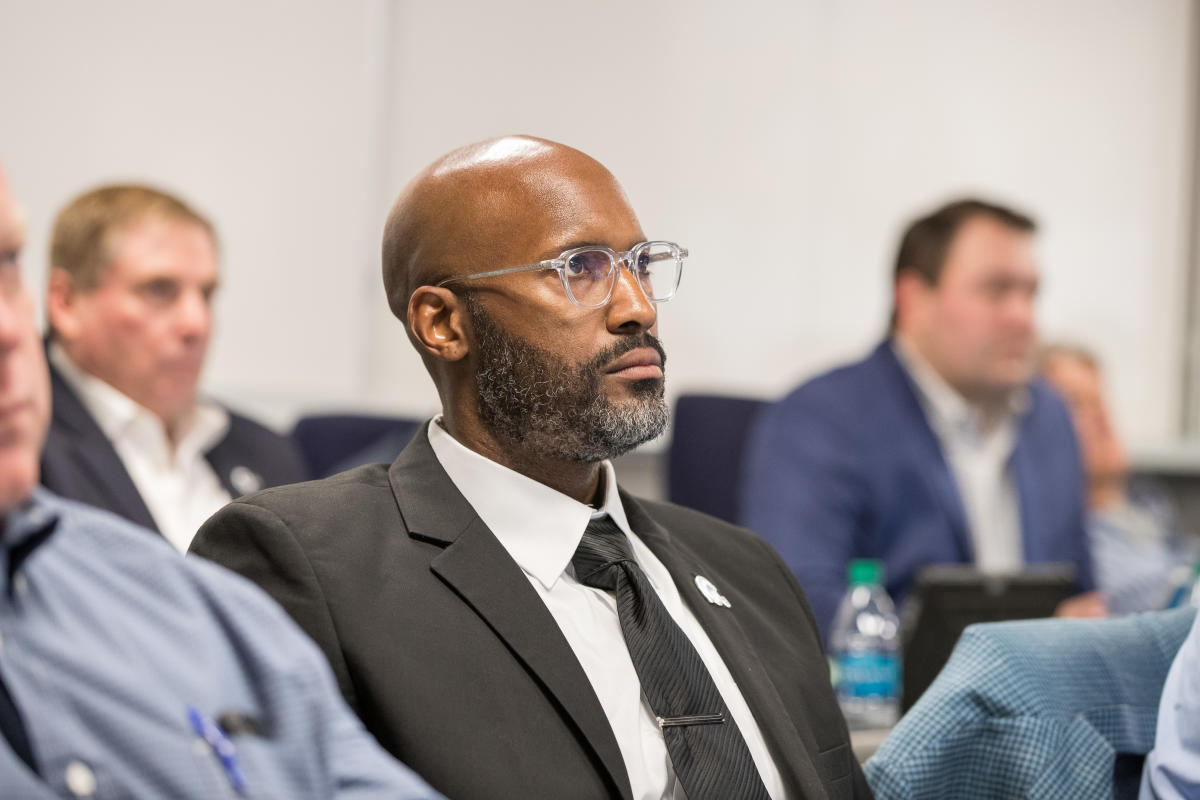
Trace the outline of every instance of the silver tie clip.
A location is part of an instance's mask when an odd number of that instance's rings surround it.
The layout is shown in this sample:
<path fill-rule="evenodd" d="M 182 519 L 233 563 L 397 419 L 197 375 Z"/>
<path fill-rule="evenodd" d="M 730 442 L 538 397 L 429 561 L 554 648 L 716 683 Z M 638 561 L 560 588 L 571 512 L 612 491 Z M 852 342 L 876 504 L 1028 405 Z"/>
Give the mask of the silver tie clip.
<path fill-rule="evenodd" d="M 672 717 L 656 717 L 657 722 L 661 728 L 682 726 L 701 725 L 722 724 L 726 721 L 723 713 L 717 713 L 715 714 L 703 714 Z"/>

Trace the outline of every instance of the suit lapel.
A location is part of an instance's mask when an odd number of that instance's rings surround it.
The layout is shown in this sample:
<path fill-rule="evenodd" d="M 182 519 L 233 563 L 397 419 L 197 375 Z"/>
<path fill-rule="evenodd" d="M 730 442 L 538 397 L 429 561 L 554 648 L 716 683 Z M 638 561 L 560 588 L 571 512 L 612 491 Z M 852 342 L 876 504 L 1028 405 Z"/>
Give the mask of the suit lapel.
<path fill-rule="evenodd" d="M 887 379 L 898 387 L 899 391 L 891 393 L 900 400 L 895 408 L 897 419 L 891 430 L 900 435 L 908 435 L 912 441 L 911 450 L 920 454 L 920 462 L 927 466 L 922 470 L 931 492 L 942 509 L 962 560 L 971 564 L 974 560 L 974 548 L 970 535 L 960 492 L 948 464 L 940 443 L 927 418 L 911 378 L 894 353 L 890 338 L 878 347 L 875 355 Z"/>
<path fill-rule="evenodd" d="M 1030 443 L 1036 439 L 1026 428 L 1031 426 L 1032 410 L 1022 418 L 1009 466 L 1017 492 L 1024 558 L 1030 562 L 1050 560 L 1047 553 L 1042 552 L 1051 538 L 1043 535 L 1042 520 L 1047 504 L 1040 496 L 1045 484 L 1037 479 L 1038 463 L 1030 449 Z"/>
<path fill-rule="evenodd" d="M 217 476 L 222 486 L 231 498 L 237 498 L 265 487 L 263 477 L 245 464 L 244 453 L 238 453 L 232 446 L 231 437 L 227 432 L 222 439 L 203 456 Z M 230 425 L 234 423 L 231 414 Z M 239 482 L 235 483 L 235 474 Z"/>
<path fill-rule="evenodd" d="M 652 519 L 637 501 L 622 490 L 621 498 L 631 527 L 666 567 L 684 600 L 704 629 L 731 673 L 762 732 L 775 763 L 793 797 L 821 798 L 826 796 L 823 783 L 812 759 L 820 750 L 808 727 L 797 730 L 760 659 L 731 610 L 705 601 L 695 583 L 696 576 L 720 575 L 719 571 L 705 564 L 694 554 L 681 548 L 665 529 Z"/>
<path fill-rule="evenodd" d="M 451 482 L 434 455 L 423 427 L 389 469 L 389 478 L 409 536 L 445 546 L 431 561 L 431 570 L 448 584 L 488 625 L 551 697 L 557 702 L 604 769 L 616 795 L 631 800 L 631 791 L 626 769 L 612 730 L 588 679 L 554 619 L 516 563 Z"/>
<path fill-rule="evenodd" d="M 80 486 L 70 494 L 86 502 L 93 502 L 153 531 L 159 530 L 144 501 L 112 445 L 78 398 L 55 369 L 51 365 L 52 409 L 55 431 L 60 434 L 68 450 L 67 456 L 72 463 L 56 465 L 58 469 L 70 469 L 84 486 Z"/>

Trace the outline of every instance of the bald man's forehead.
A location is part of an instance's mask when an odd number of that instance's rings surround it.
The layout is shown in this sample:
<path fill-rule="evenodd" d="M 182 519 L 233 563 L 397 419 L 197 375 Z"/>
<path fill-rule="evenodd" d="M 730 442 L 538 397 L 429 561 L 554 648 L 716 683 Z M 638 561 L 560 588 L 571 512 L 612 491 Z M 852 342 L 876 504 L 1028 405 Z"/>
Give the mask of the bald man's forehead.
<path fill-rule="evenodd" d="M 384 281 L 392 311 L 402 318 L 410 295 L 417 286 L 464 274 L 518 265 L 555 256 L 571 243 L 581 241 L 626 249 L 641 232 L 621 185 L 598 161 L 571 147 L 531 137 L 517 136 L 480 142 L 452 151 L 428 167 L 402 192 L 390 214 L 384 237 Z"/>

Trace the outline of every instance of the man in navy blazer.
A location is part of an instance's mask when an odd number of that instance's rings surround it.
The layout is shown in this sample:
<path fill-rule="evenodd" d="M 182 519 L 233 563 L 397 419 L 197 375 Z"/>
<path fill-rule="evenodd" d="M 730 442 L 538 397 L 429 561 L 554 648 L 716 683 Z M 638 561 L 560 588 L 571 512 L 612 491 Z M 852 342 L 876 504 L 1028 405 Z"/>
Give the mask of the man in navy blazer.
<path fill-rule="evenodd" d="M 211 301 L 219 280 L 216 233 L 208 220 L 174 196 L 144 185 L 109 185 L 78 196 L 60 212 L 52 235 L 47 310 L 53 417 L 41 461 L 42 484 L 63 496 L 106 509 L 162 534 L 179 549 L 185 551 L 198 526 L 229 499 L 266 487 L 308 478 L 293 442 L 196 394 L 212 328 Z"/>
<path fill-rule="evenodd" d="M 892 332 L 866 359 L 812 379 L 763 412 L 751 434 L 742 484 L 742 522 L 772 543 L 796 573 L 826 637 L 845 585 L 847 563 L 857 557 L 883 560 L 889 594 L 902 603 L 921 567 L 938 563 L 972 563 L 987 571 L 1013 571 L 1032 563 L 1071 562 L 1082 588 L 1091 589 L 1092 577 L 1083 524 L 1083 473 L 1071 423 L 1063 403 L 1048 387 L 1032 379 L 1038 273 L 1033 254 L 1034 221 L 1014 211 L 977 200 L 961 200 L 914 222 L 904 235 L 895 268 Z M 1103 599 L 1089 593 L 1066 602 L 1060 614 L 1103 615 Z"/>

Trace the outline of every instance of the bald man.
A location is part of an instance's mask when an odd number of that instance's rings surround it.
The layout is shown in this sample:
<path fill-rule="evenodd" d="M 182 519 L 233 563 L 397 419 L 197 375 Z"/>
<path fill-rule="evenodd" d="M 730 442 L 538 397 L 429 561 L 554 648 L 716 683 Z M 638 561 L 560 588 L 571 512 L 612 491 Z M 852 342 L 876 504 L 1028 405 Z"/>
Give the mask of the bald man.
<path fill-rule="evenodd" d="M 611 459 L 662 433 L 669 417 L 663 396 L 665 354 L 657 336 L 657 304 L 673 298 L 687 251 L 672 242 L 647 239 L 620 185 L 604 167 L 579 151 L 544 140 L 513 136 L 456 149 L 419 174 L 396 201 L 383 234 L 383 275 L 387 298 L 437 386 L 443 408 L 391 465 L 368 465 L 318 482 L 265 491 L 229 505 L 202 527 L 192 549 L 251 577 L 282 603 L 328 655 L 344 694 L 379 741 L 447 795 L 462 800 L 504 798 L 837 798 L 869 796 L 834 699 L 812 614 L 790 571 L 767 545 L 749 532 L 683 508 L 636 499 L 619 489 Z"/>

